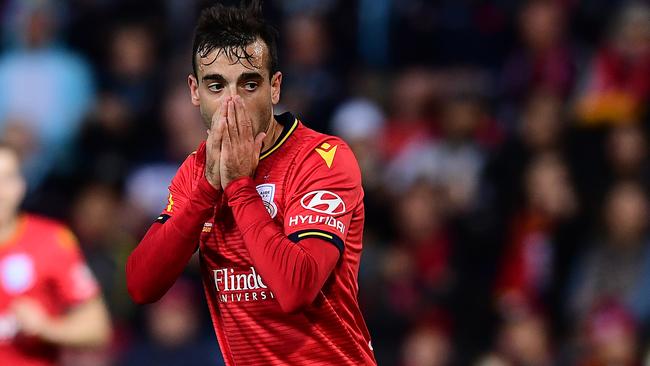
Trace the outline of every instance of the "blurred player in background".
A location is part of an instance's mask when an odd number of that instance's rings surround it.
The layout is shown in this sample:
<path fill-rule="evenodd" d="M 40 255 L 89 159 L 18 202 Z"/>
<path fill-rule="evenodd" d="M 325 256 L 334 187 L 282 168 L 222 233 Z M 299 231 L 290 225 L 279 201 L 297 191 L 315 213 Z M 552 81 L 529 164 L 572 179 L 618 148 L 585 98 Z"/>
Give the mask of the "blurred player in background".
<path fill-rule="evenodd" d="M 34 215 L 19 213 L 19 207 L 25 193 L 26 183 L 21 173 L 20 160 L 16 151 L 0 142 L 0 365 L 35 366 L 56 364 L 62 347 L 94 347 L 106 344 L 110 336 L 110 325 L 107 310 L 101 297 L 97 283 L 85 263 L 72 233 L 62 225 Z"/>
<path fill-rule="evenodd" d="M 288 112 L 274 117 L 273 108 L 279 101 L 282 75 L 278 70 L 276 33 L 264 20 L 260 3 L 253 0 L 249 5 L 235 8 L 218 5 L 203 11 L 196 29 L 193 50 L 193 72 L 188 78 L 192 103 L 199 108 L 208 129 L 207 139 L 183 164 L 172 181 L 166 208 L 130 256 L 127 265 L 127 281 L 130 294 L 137 303 L 155 302 L 171 287 L 195 251 L 199 249 L 205 290 L 216 333 L 227 365 L 376 365 L 370 338 L 358 305 L 358 272 L 361 253 L 364 217 L 363 196 L 359 167 L 350 149 L 341 139 L 317 133 Z"/>

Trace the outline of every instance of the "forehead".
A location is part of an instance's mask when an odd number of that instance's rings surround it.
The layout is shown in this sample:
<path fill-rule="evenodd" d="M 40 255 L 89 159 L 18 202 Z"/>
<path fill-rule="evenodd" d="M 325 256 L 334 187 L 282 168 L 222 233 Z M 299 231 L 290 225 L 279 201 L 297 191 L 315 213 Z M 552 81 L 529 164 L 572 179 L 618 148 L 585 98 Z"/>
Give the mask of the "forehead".
<path fill-rule="evenodd" d="M 197 73 L 199 77 L 209 74 L 219 74 L 225 77 L 231 76 L 235 77 L 241 73 L 254 71 L 259 73 L 263 76 L 268 76 L 269 71 L 267 67 L 269 55 L 268 48 L 264 42 L 259 39 L 247 45 L 245 49 L 247 54 L 252 57 L 245 59 L 242 50 L 237 48 L 227 49 L 220 48 L 213 50 L 205 56 L 196 55 L 197 61 Z"/>

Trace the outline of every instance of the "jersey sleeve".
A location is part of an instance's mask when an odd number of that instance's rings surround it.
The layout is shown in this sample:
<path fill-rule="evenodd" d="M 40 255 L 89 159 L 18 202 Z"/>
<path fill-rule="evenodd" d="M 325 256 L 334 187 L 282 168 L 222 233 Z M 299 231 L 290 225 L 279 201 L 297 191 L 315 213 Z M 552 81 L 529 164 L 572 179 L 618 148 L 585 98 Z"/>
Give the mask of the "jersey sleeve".
<path fill-rule="evenodd" d="M 55 230 L 54 246 L 51 247 L 53 251 L 50 255 L 52 266 L 51 274 L 57 294 L 62 303 L 68 306 L 73 306 L 91 299 L 98 295 L 100 291 L 99 286 L 94 276 L 85 261 L 81 252 L 77 241 L 73 233 L 68 229 L 64 227 L 60 227 Z"/>
<path fill-rule="evenodd" d="M 348 145 L 338 138 L 328 137 L 306 151 L 296 166 L 293 180 L 288 183 L 289 188 L 288 201 L 286 205 L 284 225 L 285 233 L 291 241 L 297 242 L 305 238 L 318 238 L 323 239 L 335 245 L 342 254 L 344 249 L 350 223 L 363 201 L 363 190 L 361 184 L 361 174 L 355 157 Z"/>

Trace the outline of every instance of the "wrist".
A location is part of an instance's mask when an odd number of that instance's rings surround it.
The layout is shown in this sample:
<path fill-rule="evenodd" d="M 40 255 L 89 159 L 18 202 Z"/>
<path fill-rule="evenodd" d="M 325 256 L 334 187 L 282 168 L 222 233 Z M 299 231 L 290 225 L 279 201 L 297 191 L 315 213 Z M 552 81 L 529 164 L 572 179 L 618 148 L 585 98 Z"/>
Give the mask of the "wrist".
<path fill-rule="evenodd" d="M 225 192 L 228 186 L 237 181 L 243 180 L 247 178 L 252 179 L 250 176 L 242 175 L 240 176 L 238 176 L 226 179 L 222 179 L 222 187 L 224 192 Z"/>
<path fill-rule="evenodd" d="M 234 194 L 238 191 L 243 187 L 248 186 L 254 187 L 254 182 L 252 178 L 248 176 L 242 176 L 228 181 L 223 190 L 227 198 L 231 198 L 236 195 Z"/>
<path fill-rule="evenodd" d="M 200 179 L 196 187 L 197 192 L 195 193 L 194 197 L 200 198 L 202 201 L 207 202 L 211 204 L 216 204 L 218 201 L 222 192 L 221 187 L 216 187 L 206 178 L 208 177 L 203 177 L 203 179 Z"/>

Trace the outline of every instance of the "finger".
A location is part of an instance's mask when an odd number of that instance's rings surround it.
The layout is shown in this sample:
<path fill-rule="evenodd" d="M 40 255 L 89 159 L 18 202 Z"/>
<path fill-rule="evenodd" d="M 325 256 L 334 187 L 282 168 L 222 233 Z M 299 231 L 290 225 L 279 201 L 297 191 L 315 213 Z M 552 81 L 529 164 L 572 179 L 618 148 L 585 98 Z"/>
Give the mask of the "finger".
<path fill-rule="evenodd" d="M 231 97 L 225 97 L 221 102 L 219 110 L 215 111 L 213 115 L 210 127 L 210 129 L 214 131 L 216 128 L 217 130 L 218 121 L 222 119 L 226 119 L 227 118 L 228 108 L 228 103 L 231 99 Z"/>
<path fill-rule="evenodd" d="M 210 132 L 212 131 L 210 130 L 207 131 L 206 146 L 206 153 L 209 154 L 212 150 L 213 146 L 214 134 Z"/>
<path fill-rule="evenodd" d="M 219 149 L 221 149 L 223 139 L 225 138 L 226 134 L 228 131 L 228 123 L 226 118 L 219 120 L 219 122 L 217 128 L 215 132 L 215 144 L 218 144 Z"/>
<path fill-rule="evenodd" d="M 231 134 L 230 123 L 222 122 L 221 125 L 220 131 L 222 135 L 221 138 L 221 151 L 229 151 L 231 147 L 232 142 L 231 139 Z"/>
<path fill-rule="evenodd" d="M 228 102 L 228 118 L 227 116 L 229 134 L 231 139 L 236 138 L 240 135 L 239 134 L 236 117 L 234 102 L 232 100 Z"/>
<path fill-rule="evenodd" d="M 241 97 L 236 97 L 235 102 L 238 124 L 240 133 L 243 138 L 248 141 L 253 140 L 253 128 L 252 121 L 249 117 L 245 108 L 243 100 Z"/>
<path fill-rule="evenodd" d="M 266 136 L 266 133 L 262 132 L 258 134 L 255 139 L 255 148 L 254 150 L 256 159 L 259 159 L 260 153 L 261 155 L 261 150 L 263 145 L 263 141 Z"/>

